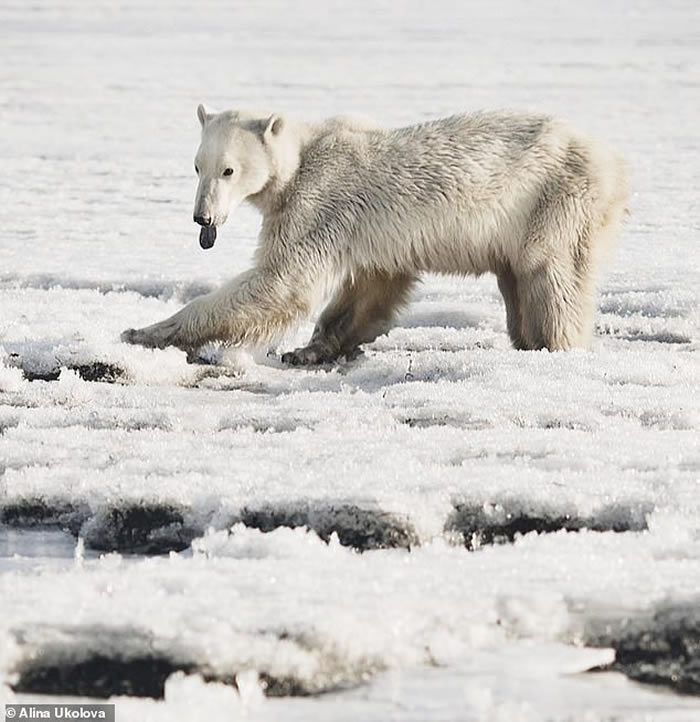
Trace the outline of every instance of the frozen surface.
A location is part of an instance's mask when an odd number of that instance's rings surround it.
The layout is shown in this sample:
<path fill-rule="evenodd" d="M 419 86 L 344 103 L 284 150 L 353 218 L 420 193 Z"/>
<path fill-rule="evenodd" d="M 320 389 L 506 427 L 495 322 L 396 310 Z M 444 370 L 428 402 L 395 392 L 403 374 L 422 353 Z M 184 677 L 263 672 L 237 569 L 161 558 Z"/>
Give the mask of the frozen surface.
<path fill-rule="evenodd" d="M 700 7 L 696 2 L 491 3 L 351 2 L 33 2 L 9 0 L 0 11 L 0 503 L 0 699 L 31 699 L 9 688 L 31 668 L 47 692 L 51 671 L 102 657 L 128 670 L 135 659 L 155 658 L 163 668 L 164 700 L 119 698 L 119 720 L 261 719 L 414 720 L 700 720 L 700 700 L 630 681 L 618 672 L 583 673 L 616 660 L 621 672 L 700 693 L 696 660 L 700 634 L 700 311 L 700 163 Z M 633 192 L 624 238 L 602 284 L 594 352 L 518 353 L 508 347 L 503 306 L 493 280 L 427 278 L 394 329 L 353 362 L 314 371 L 283 368 L 274 353 L 208 350 L 214 365 L 189 365 L 179 350 L 152 351 L 121 345 L 119 331 L 156 321 L 249 265 L 259 220 L 246 208 L 230 220 L 213 250 L 201 252 L 191 217 L 198 124 L 193 109 L 202 101 L 219 108 L 251 105 L 311 117 L 360 112 L 392 126 L 467 109 L 519 106 L 558 113 L 617 145 L 630 160 Z M 282 350 L 306 339 L 307 324 L 280 341 Z"/>

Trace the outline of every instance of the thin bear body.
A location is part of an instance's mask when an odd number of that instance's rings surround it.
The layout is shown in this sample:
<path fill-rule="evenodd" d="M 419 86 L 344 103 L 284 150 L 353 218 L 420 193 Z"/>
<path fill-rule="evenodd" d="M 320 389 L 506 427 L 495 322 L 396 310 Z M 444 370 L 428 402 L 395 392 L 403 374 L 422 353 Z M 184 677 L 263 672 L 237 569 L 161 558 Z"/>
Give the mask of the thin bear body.
<path fill-rule="evenodd" d="M 174 345 L 191 351 L 212 340 L 246 345 L 266 342 L 313 311 L 314 302 L 330 287 L 336 288 L 307 346 L 282 356 L 292 364 L 331 361 L 384 333 L 423 272 L 463 275 L 495 272 L 505 302 L 509 334 L 514 348 L 561 350 L 588 345 L 592 331 L 598 266 L 618 234 L 627 196 L 624 162 L 614 151 L 552 117 L 527 113 L 483 112 L 456 116 L 399 129 L 381 129 L 352 119 L 336 118 L 320 123 L 306 123 L 279 115 L 265 116 L 233 111 L 213 114 L 198 107 L 203 137 L 195 160 L 199 178 L 194 217 L 202 227 L 200 243 L 209 248 L 232 208 L 247 199 L 261 212 L 263 221 L 253 268 L 216 291 L 196 299 L 165 321 L 122 334 L 125 341 L 155 347 Z"/>

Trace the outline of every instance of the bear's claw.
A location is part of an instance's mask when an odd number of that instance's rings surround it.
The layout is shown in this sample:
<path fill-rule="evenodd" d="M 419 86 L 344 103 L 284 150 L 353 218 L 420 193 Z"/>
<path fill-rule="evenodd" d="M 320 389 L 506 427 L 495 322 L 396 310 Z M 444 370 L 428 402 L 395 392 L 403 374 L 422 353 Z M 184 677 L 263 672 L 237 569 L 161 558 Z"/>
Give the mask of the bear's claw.
<path fill-rule="evenodd" d="M 122 332 L 120 336 L 120 340 L 125 343 L 134 344 L 139 343 L 136 339 L 137 335 L 137 329 L 130 328 Z"/>
<path fill-rule="evenodd" d="M 316 343 L 312 343 L 305 347 L 298 348 L 293 351 L 282 354 L 281 359 L 282 363 L 293 366 L 310 365 L 317 365 L 333 363 L 344 357 L 348 362 L 355 359 L 363 353 L 359 346 L 347 352 L 337 351 L 331 349 L 327 346 Z"/>
<path fill-rule="evenodd" d="M 151 330 L 147 328 L 141 329 L 135 329 L 131 328 L 124 331 L 120 337 L 122 342 L 135 345 L 139 345 L 150 348 L 164 348 L 169 345 L 177 345 L 173 336 L 160 333 L 155 333 Z"/>

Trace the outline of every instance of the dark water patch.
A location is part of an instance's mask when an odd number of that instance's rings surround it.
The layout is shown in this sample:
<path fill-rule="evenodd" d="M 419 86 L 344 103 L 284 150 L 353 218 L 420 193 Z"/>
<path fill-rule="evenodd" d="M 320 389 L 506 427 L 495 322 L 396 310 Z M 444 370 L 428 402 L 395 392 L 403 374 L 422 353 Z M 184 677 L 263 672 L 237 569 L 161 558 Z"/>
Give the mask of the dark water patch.
<path fill-rule="evenodd" d="M 599 624 L 600 629 L 588 629 L 586 643 L 591 646 L 612 647 L 615 651 L 615 660 L 610 664 L 591 671 L 619 671 L 635 681 L 668 687 L 682 694 L 700 695 L 700 599 L 692 604 L 665 605 L 646 618 Z"/>
<path fill-rule="evenodd" d="M 652 342 L 670 345 L 675 345 L 690 344 L 693 340 L 690 336 L 683 334 L 665 330 L 661 330 L 657 332 L 653 332 L 631 329 L 621 329 L 605 325 L 597 325 L 596 330 L 597 334 L 601 336 L 607 336 L 619 340 L 634 342 Z"/>
<path fill-rule="evenodd" d="M 102 655 L 95 655 L 85 660 L 78 662 L 64 662 L 60 664 L 46 664 L 38 660 L 31 662 L 21 670 L 18 682 L 13 688 L 18 693 L 53 695 L 60 696 L 80 696 L 106 699 L 114 695 L 124 696 L 147 697 L 158 699 L 164 698 L 165 682 L 170 675 L 178 671 L 189 672 L 193 669 L 190 665 L 174 664 L 168 659 L 151 656 L 138 657 L 126 660 L 110 658 Z"/>
<path fill-rule="evenodd" d="M 165 695 L 165 683 L 170 676 L 177 672 L 200 675 L 206 682 L 224 684 L 237 688 L 236 676 L 214 674 L 206 667 L 152 655 L 143 656 L 127 659 L 112 658 L 98 654 L 79 662 L 62 662 L 58 664 L 46 664 L 38 660 L 30 662 L 20 670 L 18 682 L 11 688 L 18 693 L 60 696 L 78 696 L 105 699 L 115 696 L 127 696 L 144 698 L 163 699 Z M 307 697 L 354 688 L 360 684 L 360 680 L 338 680 L 328 686 L 319 687 L 302 679 L 286 676 L 278 676 L 265 672 L 260 672 L 258 677 L 264 695 L 268 697 Z"/>
<path fill-rule="evenodd" d="M 48 499 L 37 497 L 28 497 L 3 504 L 0 508 L 0 524 L 18 528 L 31 528 L 44 527 L 65 529 L 76 535 L 90 514 L 89 506 L 82 504 L 75 504 L 61 500 Z"/>
<path fill-rule="evenodd" d="M 113 364 L 97 361 L 91 363 L 79 365 L 74 367 L 69 367 L 76 371 L 83 381 L 93 382 L 114 383 L 124 378 L 125 370 Z"/>
<path fill-rule="evenodd" d="M 396 417 L 397 421 L 410 427 L 419 429 L 437 427 L 449 427 L 466 430 L 482 430 L 494 426 L 488 419 L 480 418 L 469 415 L 458 416 L 445 414 L 430 414 L 425 416 L 417 415 L 401 415 Z"/>
<path fill-rule="evenodd" d="M 408 520 L 397 515 L 377 509 L 363 508 L 357 505 L 344 503 L 312 505 L 304 503 L 298 504 L 293 503 L 285 505 L 266 505 L 258 507 L 244 507 L 234 521 L 264 532 L 270 532 L 281 527 L 295 528 L 304 527 L 317 533 L 326 543 L 336 533 L 341 544 L 362 551 L 391 548 L 401 548 L 408 549 L 418 544 L 418 538 L 413 527 Z"/>
<path fill-rule="evenodd" d="M 151 555 L 166 554 L 172 551 L 178 552 L 187 549 L 194 538 L 202 534 L 203 530 L 190 524 L 186 519 L 185 511 L 169 504 L 150 504 L 144 503 L 110 507 L 100 510 L 83 525 L 81 532 L 87 548 L 101 551 Z"/>
<path fill-rule="evenodd" d="M 0 524 L 23 529 L 58 528 L 70 531 L 75 536 L 82 536 L 88 549 L 99 551 L 156 555 L 187 549 L 195 537 L 201 534 L 203 530 L 188 523 L 183 510 L 172 505 L 145 503 L 108 506 L 93 512 L 87 504 L 74 504 L 66 501 L 29 497 L 0 506 Z"/>
<path fill-rule="evenodd" d="M 600 532 L 610 531 L 619 533 L 644 531 L 648 528 L 646 517 L 653 507 L 645 505 L 632 507 L 617 505 L 602 507 L 595 515 L 588 517 L 560 511 L 552 508 L 526 509 L 517 505 L 464 503 L 457 502 L 444 527 L 447 532 L 460 534 L 466 547 L 472 551 L 487 545 L 511 543 L 519 536 L 533 532 L 550 533 L 561 531 L 577 532 L 584 530 Z"/>
<path fill-rule="evenodd" d="M 265 695 L 271 697 L 301 697 L 310 696 L 318 693 L 311 690 L 299 680 L 292 677 L 275 677 L 266 673 L 260 673 L 259 678 L 262 684 Z M 322 691 L 327 692 L 336 691 L 337 688 L 331 688 Z"/>
<path fill-rule="evenodd" d="M 29 498 L 0 507 L 0 523 L 20 528 L 55 527 L 69 530 L 72 534 L 83 538 L 87 549 L 104 552 L 150 555 L 157 555 L 183 551 L 189 548 L 193 540 L 204 533 L 206 524 L 201 520 L 195 522 L 188 509 L 167 503 L 134 503 L 110 505 L 92 512 L 88 506 L 34 498 Z M 416 532 L 407 518 L 374 508 L 366 508 L 350 503 L 321 503 L 316 505 L 305 502 L 290 502 L 281 504 L 244 507 L 216 527 L 225 528 L 237 523 L 265 532 L 284 527 L 292 528 L 303 527 L 313 531 L 327 543 L 335 533 L 341 544 L 362 551 L 391 548 L 409 549 L 419 543 Z"/>
<path fill-rule="evenodd" d="M 174 673 L 197 674 L 207 682 L 221 683 L 237 687 L 237 675 L 251 669 L 251 662 L 246 653 L 233 649 L 225 670 L 214 668 L 205 661 L 207 655 L 195 650 L 189 652 L 169 647 L 173 641 L 158 639 L 146 630 L 92 626 L 82 627 L 44 628 L 15 632 L 15 638 L 25 655 L 13 669 L 17 680 L 12 688 L 19 693 L 59 696 L 80 696 L 105 699 L 115 695 L 164 699 L 166 680 Z M 311 648 L 297 642 L 292 635 L 262 629 L 257 634 L 271 641 L 298 646 L 318 656 L 318 667 L 312 676 L 277 673 L 263 658 L 255 664 L 263 693 L 269 697 L 293 697 L 312 696 L 358 687 L 376 670 L 375 666 L 339 657 L 327 649 L 320 639 Z"/>
<path fill-rule="evenodd" d="M 24 378 L 28 381 L 45 381 L 50 382 L 58 380 L 60 375 L 60 368 L 57 368 L 49 370 L 39 370 L 23 369 Z"/>
<path fill-rule="evenodd" d="M 624 334 L 615 334 L 616 338 L 629 341 L 652 342 L 675 345 L 676 344 L 689 344 L 693 341 L 689 336 L 670 332 L 663 331 L 657 333 L 635 332 Z"/>
<path fill-rule="evenodd" d="M 21 365 L 25 380 L 32 381 L 55 381 L 59 379 L 62 367 L 76 372 L 82 380 L 90 382 L 115 383 L 126 378 L 126 371 L 118 366 L 106 362 L 96 361 L 84 364 L 74 364 L 58 365 L 49 369 L 32 368 L 30 364 Z"/>

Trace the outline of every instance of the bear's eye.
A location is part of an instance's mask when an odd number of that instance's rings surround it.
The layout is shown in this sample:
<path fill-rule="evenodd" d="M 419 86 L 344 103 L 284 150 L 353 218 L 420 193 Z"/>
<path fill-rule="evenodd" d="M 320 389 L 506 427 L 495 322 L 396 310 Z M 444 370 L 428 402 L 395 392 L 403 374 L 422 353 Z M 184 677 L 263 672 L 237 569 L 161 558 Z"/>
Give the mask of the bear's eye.
<path fill-rule="evenodd" d="M 199 169 L 197 165 L 195 163 L 195 166 L 194 166 L 196 174 L 199 174 Z"/>
<path fill-rule="evenodd" d="M 226 168 L 223 172 L 223 176 L 229 176 L 233 175 L 233 171 L 234 172 L 232 168 Z"/>

